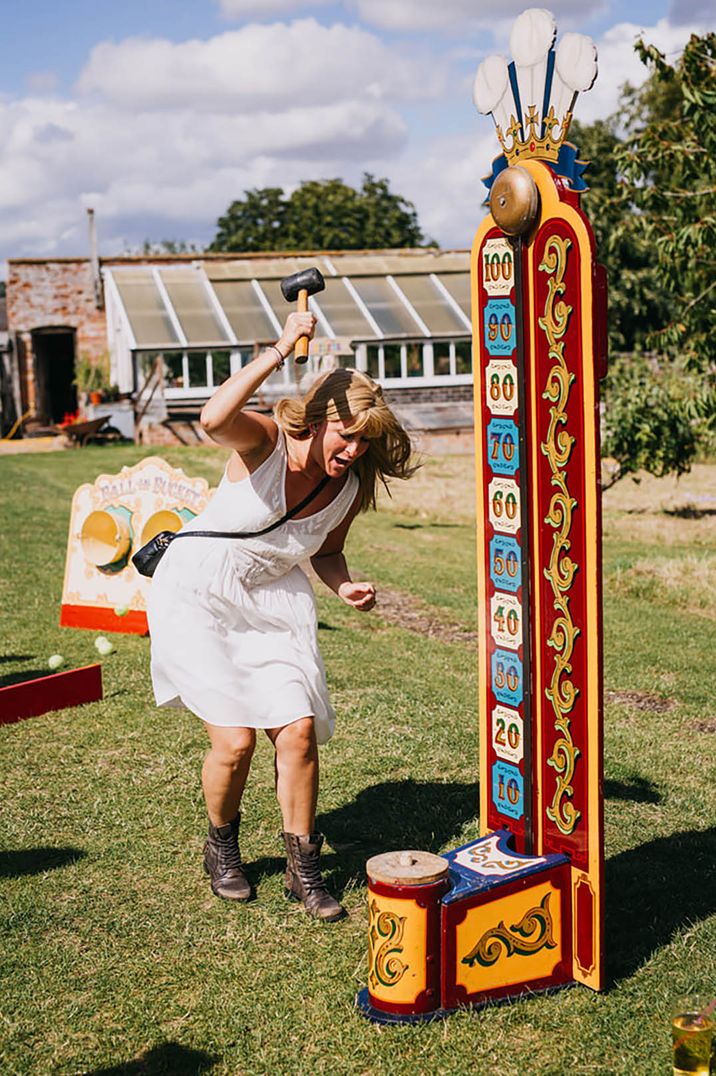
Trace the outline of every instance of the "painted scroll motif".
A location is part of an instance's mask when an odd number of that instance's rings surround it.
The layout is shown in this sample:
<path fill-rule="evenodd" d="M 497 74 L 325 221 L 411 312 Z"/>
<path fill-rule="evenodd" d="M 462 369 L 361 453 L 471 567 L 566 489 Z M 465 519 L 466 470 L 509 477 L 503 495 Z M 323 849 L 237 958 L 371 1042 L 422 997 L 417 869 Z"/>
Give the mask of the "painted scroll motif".
<path fill-rule="evenodd" d="M 567 238 L 554 235 L 547 241 L 539 270 L 549 274 L 547 298 L 539 325 L 547 337 L 550 366 L 543 395 L 550 403 L 548 432 L 540 450 L 547 458 L 551 472 L 551 484 L 554 488 L 545 522 L 554 532 L 549 565 L 543 570 L 552 590 L 556 616 L 547 643 L 555 652 L 553 672 L 545 693 L 553 709 L 555 730 L 559 733 L 546 764 L 557 772 L 554 793 L 546 814 L 564 835 L 572 834 L 581 814 L 571 801 L 576 763 L 580 753 L 572 738 L 569 716 L 574 706 L 578 691 L 571 678 L 574 644 L 579 631 L 572 619 L 569 596 L 577 566 L 569 554 L 571 543 L 572 515 L 577 502 L 570 492 L 567 482 L 567 467 L 575 441 L 567 428 L 567 406 L 574 374 L 569 371 L 564 356 L 564 338 L 573 308 L 563 299 L 566 288 L 564 280 L 571 241 Z"/>

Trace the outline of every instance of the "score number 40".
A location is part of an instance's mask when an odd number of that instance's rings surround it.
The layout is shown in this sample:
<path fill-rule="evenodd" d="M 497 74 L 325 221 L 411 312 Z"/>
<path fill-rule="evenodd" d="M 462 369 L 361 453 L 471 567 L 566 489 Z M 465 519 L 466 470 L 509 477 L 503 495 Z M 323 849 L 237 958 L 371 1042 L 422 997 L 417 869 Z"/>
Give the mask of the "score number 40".
<path fill-rule="evenodd" d="M 497 631 L 503 636 L 506 630 L 510 636 L 516 637 L 519 632 L 519 616 L 516 608 L 509 608 L 505 614 L 505 607 L 501 605 L 495 610 L 493 618 Z"/>
<path fill-rule="evenodd" d="M 511 651 L 517 650 L 522 644 L 522 611 L 521 604 L 515 594 L 505 593 L 498 591 L 492 597 L 490 601 L 491 609 L 490 616 L 492 637 L 499 647 L 505 647 Z"/>

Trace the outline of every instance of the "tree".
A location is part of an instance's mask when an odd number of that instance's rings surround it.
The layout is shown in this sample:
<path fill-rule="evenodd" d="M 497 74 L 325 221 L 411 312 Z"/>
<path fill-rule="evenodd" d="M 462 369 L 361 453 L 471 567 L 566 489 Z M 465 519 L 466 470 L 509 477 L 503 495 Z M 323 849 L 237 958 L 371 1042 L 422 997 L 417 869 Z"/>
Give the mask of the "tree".
<path fill-rule="evenodd" d="M 377 179 L 365 172 L 362 187 L 362 202 L 363 214 L 361 238 L 365 249 L 435 246 L 435 242 L 426 240 L 420 227 L 415 206 L 405 199 L 390 192 L 388 179 Z"/>
<path fill-rule="evenodd" d="M 614 463 L 608 485 L 643 468 L 656 475 L 685 472 L 716 426 L 716 342 L 714 338 L 714 211 L 716 188 L 716 35 L 693 36 L 673 66 L 654 48 L 638 41 L 636 48 L 651 74 L 640 88 L 625 86 L 616 116 L 584 128 L 574 123 L 569 136 L 591 162 L 586 177 L 591 186 L 583 201 L 595 231 L 599 256 L 609 271 L 610 313 L 610 369 L 603 394 L 606 402 L 603 447 Z"/>
<path fill-rule="evenodd" d="M 617 168 L 617 154 L 625 145 L 618 131 L 623 131 L 631 114 L 633 91 L 625 87 L 619 113 L 589 125 L 572 122 L 569 137 L 579 148 L 580 158 L 588 162 L 585 178 L 589 186 L 581 201 L 595 234 L 598 260 L 607 268 L 609 283 L 609 370 L 602 394 L 605 404 L 602 451 L 609 461 L 604 473 L 602 488 L 607 489 L 626 476 L 635 478 L 642 469 L 657 476 L 688 471 L 698 449 L 699 438 L 689 401 L 694 383 L 686 370 L 645 351 L 654 329 L 667 323 L 671 307 L 671 299 L 651 247 L 640 229 L 628 226 L 634 217 L 630 188 Z"/>
<path fill-rule="evenodd" d="M 624 115 L 621 111 L 608 118 L 586 126 L 574 121 L 570 127 L 569 139 L 579 147 L 580 159 L 589 162 L 585 173 L 588 189 L 583 196 L 582 204 L 589 217 L 595 235 L 598 259 L 607 269 L 609 281 L 609 349 L 611 354 L 642 351 L 653 328 L 664 324 L 670 311 L 670 297 L 654 259 L 653 251 L 643 235 L 623 226 L 624 219 L 629 220 L 632 214 L 629 189 L 622 181 L 616 163 L 617 153 L 623 144 L 618 132 L 624 124 Z"/>
<path fill-rule="evenodd" d="M 243 199 L 232 202 L 224 216 L 220 217 L 217 223 L 218 231 L 208 250 L 215 251 L 236 251 L 249 252 L 286 249 L 286 222 L 288 206 L 282 189 L 275 187 L 247 190 Z"/>
<path fill-rule="evenodd" d="M 365 172 L 360 190 L 356 190 L 339 179 L 304 181 L 288 198 L 280 188 L 265 188 L 246 191 L 243 198 L 233 202 L 217 223 L 217 233 L 209 249 L 213 251 L 252 252 L 256 251 L 299 250 L 374 249 L 434 245 L 423 236 L 414 205 L 403 197 L 390 191 L 389 182 Z"/>
<path fill-rule="evenodd" d="M 688 472 L 698 451 L 701 432 L 692 408 L 693 380 L 680 364 L 661 363 L 657 357 L 637 353 L 628 355 L 617 355 L 611 359 L 608 377 L 604 388 L 605 418 L 601 452 L 609 461 L 603 476 L 602 489 L 607 489 L 629 474 L 637 481 L 638 472 L 644 470 L 658 477 L 670 474 L 679 475 Z"/>
<path fill-rule="evenodd" d="M 163 239 L 157 242 L 151 240 L 146 238 L 142 244 L 141 254 L 148 255 L 177 254 L 200 253 L 200 248 L 194 244 L 185 240 L 169 239 Z"/>
<path fill-rule="evenodd" d="M 634 212 L 622 222 L 621 233 L 640 235 L 653 252 L 670 298 L 669 316 L 650 333 L 649 341 L 662 352 L 682 355 L 689 368 L 706 377 L 711 400 L 704 399 L 703 406 L 710 406 L 712 423 L 716 421 L 713 391 L 716 380 L 716 131 L 716 33 L 699 37 L 693 34 L 675 65 L 667 63 L 663 53 L 639 40 L 636 47 L 644 63 L 651 68 L 651 76 L 640 90 L 632 91 L 627 109 L 630 133 L 616 155 Z"/>
<path fill-rule="evenodd" d="M 288 201 L 287 220 L 287 249 L 337 250 L 364 245 L 356 240 L 361 231 L 363 216 L 360 194 L 339 179 L 303 182 L 293 193 Z"/>

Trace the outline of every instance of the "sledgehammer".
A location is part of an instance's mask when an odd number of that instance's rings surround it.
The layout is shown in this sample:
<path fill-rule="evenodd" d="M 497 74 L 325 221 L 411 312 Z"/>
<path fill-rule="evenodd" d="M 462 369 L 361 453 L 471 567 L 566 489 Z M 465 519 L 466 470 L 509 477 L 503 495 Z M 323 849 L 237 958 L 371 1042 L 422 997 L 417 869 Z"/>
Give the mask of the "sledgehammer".
<path fill-rule="evenodd" d="M 308 311 L 308 297 L 325 289 L 325 280 L 318 268 L 314 267 L 296 273 L 281 280 L 280 286 L 284 298 L 289 302 L 297 301 L 297 312 L 302 313 Z M 308 355 L 309 341 L 308 336 L 301 336 L 295 346 L 294 355 L 296 363 L 306 363 Z"/>

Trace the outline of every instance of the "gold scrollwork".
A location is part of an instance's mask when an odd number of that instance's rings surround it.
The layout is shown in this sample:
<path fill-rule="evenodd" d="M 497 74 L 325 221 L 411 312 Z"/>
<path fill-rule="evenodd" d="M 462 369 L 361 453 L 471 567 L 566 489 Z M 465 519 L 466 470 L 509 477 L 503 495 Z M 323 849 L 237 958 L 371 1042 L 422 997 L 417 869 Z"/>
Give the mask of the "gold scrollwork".
<path fill-rule="evenodd" d="M 478 868 L 489 869 L 502 873 L 508 873 L 525 866 L 524 860 L 520 860 L 513 857 L 504 856 L 500 857 L 492 845 L 480 847 L 479 845 L 469 850 L 468 856 L 472 864 Z"/>
<path fill-rule="evenodd" d="M 471 967 L 477 964 L 483 967 L 488 967 L 497 963 L 501 956 L 510 957 L 514 955 L 531 955 L 544 948 L 551 949 L 556 947 L 553 934 L 553 921 L 549 906 L 551 892 L 547 892 L 538 906 L 530 908 L 519 922 L 508 928 L 502 920 L 493 928 L 485 932 L 470 952 L 460 962 Z"/>
<path fill-rule="evenodd" d="M 373 991 L 379 986 L 386 987 L 396 986 L 406 971 L 409 965 L 400 960 L 398 954 L 402 953 L 402 942 L 406 919 L 387 911 L 381 911 L 374 898 L 369 907 L 370 916 L 369 933 L 369 985 Z"/>
<path fill-rule="evenodd" d="M 546 644 L 556 651 L 553 673 L 545 694 L 550 701 L 555 715 L 555 729 L 559 733 L 547 762 L 556 772 L 555 792 L 546 813 L 564 835 L 572 834 L 581 814 L 571 802 L 574 792 L 572 784 L 579 751 L 572 739 L 569 716 L 574 706 L 578 691 L 570 677 L 572 670 L 571 659 L 579 629 L 574 625 L 570 610 L 569 594 L 578 566 L 568 554 L 571 547 L 572 514 L 577 502 L 568 490 L 566 468 L 576 439 L 566 430 L 567 416 L 566 409 L 574 376 L 568 369 L 564 357 L 564 337 L 573 308 L 562 299 L 566 288 L 564 279 L 571 240 L 553 234 L 547 241 L 539 270 L 550 273 L 544 315 L 538 321 L 547 338 L 549 359 L 553 362 L 547 376 L 543 397 L 550 402 L 548 431 L 541 450 L 548 460 L 552 473 L 551 484 L 556 490 L 552 496 L 545 522 L 554 529 L 553 544 L 548 567 L 543 570 L 552 588 L 556 617 Z"/>

